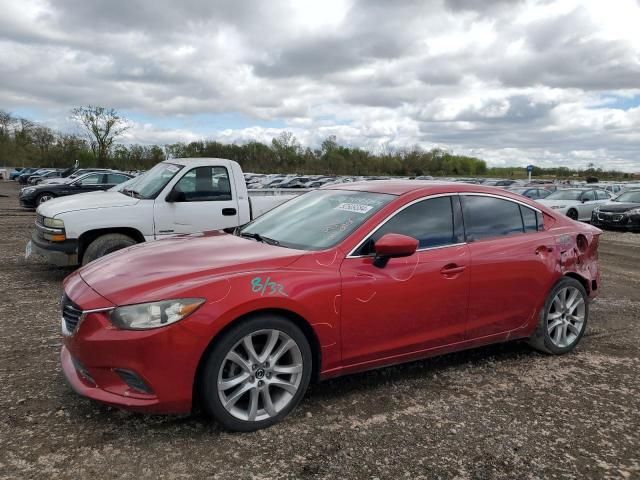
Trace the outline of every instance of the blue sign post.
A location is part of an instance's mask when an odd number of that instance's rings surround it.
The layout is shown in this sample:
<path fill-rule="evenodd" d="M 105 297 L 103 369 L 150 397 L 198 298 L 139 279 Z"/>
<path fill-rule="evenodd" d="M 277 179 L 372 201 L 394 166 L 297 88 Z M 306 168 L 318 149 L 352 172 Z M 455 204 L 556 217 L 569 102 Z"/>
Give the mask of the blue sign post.
<path fill-rule="evenodd" d="M 528 176 L 528 181 L 531 182 L 532 174 L 534 167 L 533 165 L 529 165 L 525 168 L 527 168 Z"/>

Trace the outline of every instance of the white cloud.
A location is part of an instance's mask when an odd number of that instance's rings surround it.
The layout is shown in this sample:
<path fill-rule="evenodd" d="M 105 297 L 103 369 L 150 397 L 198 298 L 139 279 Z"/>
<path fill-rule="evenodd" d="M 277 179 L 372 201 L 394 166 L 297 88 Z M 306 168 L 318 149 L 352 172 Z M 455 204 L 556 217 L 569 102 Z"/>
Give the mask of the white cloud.
<path fill-rule="evenodd" d="M 228 141 L 269 140 L 283 130 L 291 130 L 301 142 L 315 147 L 328 135 L 336 135 L 342 143 L 375 149 L 384 146 L 439 146 L 479 156 L 496 165 L 533 163 L 553 165 L 581 166 L 584 162 L 635 170 L 640 169 L 640 43 L 640 5 L 634 0 L 603 2 L 599 0 L 513 1 L 436 0 L 425 2 L 388 2 L 383 0 L 253 1 L 156 0 L 95 2 L 80 0 L 0 0 L 0 109 L 40 111 L 43 119 L 62 126 L 70 108 L 82 104 L 106 104 L 150 120 L 134 124 L 124 140 L 141 143 L 190 141 L 207 137 Z M 242 115 L 243 124 L 228 128 L 216 124 L 204 133 L 187 128 L 183 119 L 203 115 Z M 283 126 L 276 128 L 260 126 L 270 122 Z"/>

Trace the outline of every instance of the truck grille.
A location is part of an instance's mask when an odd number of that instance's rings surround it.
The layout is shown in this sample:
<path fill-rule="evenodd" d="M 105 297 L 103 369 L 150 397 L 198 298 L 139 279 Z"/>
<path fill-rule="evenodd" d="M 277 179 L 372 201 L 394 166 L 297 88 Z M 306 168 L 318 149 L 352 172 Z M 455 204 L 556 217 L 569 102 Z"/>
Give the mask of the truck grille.
<path fill-rule="evenodd" d="M 69 299 L 65 294 L 62 298 L 61 302 L 62 312 L 62 317 L 65 323 L 66 330 L 71 334 L 75 333 L 79 322 L 83 312 L 80 308 Z"/>

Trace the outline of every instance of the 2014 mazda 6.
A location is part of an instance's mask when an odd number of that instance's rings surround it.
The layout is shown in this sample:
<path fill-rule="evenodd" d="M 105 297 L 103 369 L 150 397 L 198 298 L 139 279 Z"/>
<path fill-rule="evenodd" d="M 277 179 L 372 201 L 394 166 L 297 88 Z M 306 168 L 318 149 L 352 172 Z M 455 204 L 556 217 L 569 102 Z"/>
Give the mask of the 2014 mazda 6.
<path fill-rule="evenodd" d="M 299 403 L 311 381 L 507 340 L 527 339 L 532 346 L 551 355 L 569 352 L 578 344 L 587 326 L 590 299 L 599 289 L 597 252 L 600 229 L 581 224 L 523 197 L 503 190 L 475 185 L 405 181 L 377 181 L 332 186 L 300 195 L 232 233 L 214 232 L 184 236 L 130 247 L 91 263 L 65 279 L 62 307 L 62 366 L 69 383 L 81 395 L 116 406 L 148 412 L 188 412 L 197 403 L 226 428 L 243 431 L 259 429 L 281 420 Z"/>

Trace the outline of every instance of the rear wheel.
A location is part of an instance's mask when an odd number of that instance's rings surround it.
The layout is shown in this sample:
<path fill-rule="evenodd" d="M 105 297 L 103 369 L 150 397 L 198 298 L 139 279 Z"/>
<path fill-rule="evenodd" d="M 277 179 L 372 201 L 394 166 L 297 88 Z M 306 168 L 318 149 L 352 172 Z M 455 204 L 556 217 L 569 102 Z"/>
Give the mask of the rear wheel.
<path fill-rule="evenodd" d="M 574 349 L 582 337 L 586 329 L 589 312 L 588 297 L 585 289 L 579 281 L 569 277 L 565 277 L 556 284 L 549 294 L 543 310 L 540 314 L 539 325 L 529 341 L 530 345 L 539 350 L 551 354 L 564 354 Z"/>
<path fill-rule="evenodd" d="M 93 240 L 86 249 L 82 258 L 82 265 L 85 265 L 96 259 L 116 251 L 133 245 L 137 243 L 134 239 L 126 235 L 117 233 L 112 233 L 103 235 Z"/>
<path fill-rule="evenodd" d="M 571 209 L 567 211 L 567 216 L 573 220 L 578 220 L 578 213 L 576 209 Z"/>
<path fill-rule="evenodd" d="M 215 341 L 215 346 L 206 359 L 200 380 L 202 404 L 207 413 L 226 428 L 235 431 L 252 431 L 269 426 L 280 421 L 294 409 L 302 399 L 310 381 L 312 366 L 312 353 L 306 337 L 297 326 L 285 318 L 273 315 L 264 315 L 241 322 Z"/>

